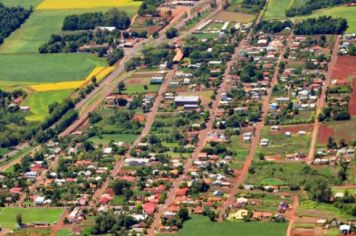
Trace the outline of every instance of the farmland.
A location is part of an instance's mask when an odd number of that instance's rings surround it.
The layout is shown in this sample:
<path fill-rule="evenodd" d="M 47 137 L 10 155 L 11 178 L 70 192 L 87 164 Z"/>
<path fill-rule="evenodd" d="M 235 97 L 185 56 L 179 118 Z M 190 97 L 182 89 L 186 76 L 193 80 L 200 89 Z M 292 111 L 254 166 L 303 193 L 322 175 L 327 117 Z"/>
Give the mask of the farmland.
<path fill-rule="evenodd" d="M 23 218 L 24 223 L 41 222 L 47 222 L 52 223 L 56 222 L 63 213 L 65 209 L 59 208 L 12 208 L 8 207 L 6 208 L 2 208 L 0 212 L 0 222 L 1 226 L 6 228 L 15 229 L 17 224 L 16 221 L 16 215 L 20 213 L 21 213 Z"/>
<path fill-rule="evenodd" d="M 14 85 L 18 82 L 31 82 L 32 84 L 39 83 L 59 82 L 66 81 L 74 81 L 83 80 L 92 70 L 95 66 L 104 65 L 104 61 L 93 55 L 77 54 L 48 54 L 44 55 L 34 54 L 7 54 L 5 55 L 1 55 L 0 60 L 1 69 L 0 74 L 0 81 L 11 81 Z"/>
<path fill-rule="evenodd" d="M 105 0 L 101 1 L 91 0 L 80 0 L 76 1 L 68 0 L 59 0 L 61 1 L 53 0 L 45 0 L 36 8 L 39 10 L 44 10 L 65 9 L 91 9 L 95 8 L 114 7 L 121 7 L 126 9 L 131 8 L 134 10 L 137 10 L 141 3 L 141 1 L 127 0 Z"/>
<path fill-rule="evenodd" d="M 329 137 L 333 137 L 337 143 L 342 138 L 348 143 L 356 140 L 356 133 L 355 129 L 356 121 L 354 120 L 349 120 L 351 121 L 335 122 L 331 122 L 323 123 L 320 128 L 318 141 L 320 145 L 325 145 L 327 142 Z"/>
<path fill-rule="evenodd" d="M 192 219 L 187 221 L 184 225 L 183 229 L 178 232 L 178 236 L 194 235 L 199 236 L 227 235 L 245 235 L 256 236 L 261 235 L 261 230 L 263 230 L 263 236 L 281 236 L 285 234 L 287 228 L 287 224 L 279 223 L 255 222 L 246 223 L 238 222 L 230 222 L 226 221 L 219 224 L 210 222 L 210 221 L 207 217 L 199 216 L 193 216 Z M 159 236 L 163 236 L 163 234 L 159 234 Z"/>
<path fill-rule="evenodd" d="M 72 93 L 73 90 L 61 90 L 57 91 L 37 92 L 32 94 L 24 101 L 23 105 L 31 107 L 31 110 L 30 110 L 32 114 L 26 117 L 27 120 L 32 121 L 42 121 L 47 116 L 48 112 L 48 106 L 53 103 L 56 102 L 60 103 L 61 102 Z"/>

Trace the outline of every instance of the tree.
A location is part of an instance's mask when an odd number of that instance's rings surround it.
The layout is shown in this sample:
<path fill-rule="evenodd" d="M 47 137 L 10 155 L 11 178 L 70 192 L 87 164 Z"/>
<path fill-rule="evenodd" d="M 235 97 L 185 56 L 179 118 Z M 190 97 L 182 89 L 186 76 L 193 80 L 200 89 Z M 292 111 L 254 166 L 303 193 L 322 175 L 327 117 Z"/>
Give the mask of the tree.
<path fill-rule="evenodd" d="M 175 28 L 171 28 L 167 30 L 166 33 L 166 37 L 169 39 L 173 38 L 178 36 L 178 30 Z"/>
<path fill-rule="evenodd" d="M 21 226 L 23 223 L 22 214 L 20 213 L 19 212 L 16 216 L 16 221 L 19 226 Z"/>
<path fill-rule="evenodd" d="M 318 202 L 329 202 L 331 195 L 332 197 L 332 193 L 331 189 L 328 184 L 324 179 L 320 179 L 320 178 L 307 184 L 305 188 L 308 192 L 309 191 L 311 198 L 312 199 Z"/>
<path fill-rule="evenodd" d="M 189 214 L 188 209 L 184 207 L 185 208 L 180 208 L 180 210 L 178 212 L 178 217 L 183 221 L 185 221 L 189 219 Z"/>
<path fill-rule="evenodd" d="M 120 81 L 118 85 L 118 92 L 121 93 L 124 89 L 125 91 L 126 86 L 124 82 L 122 81 Z"/>

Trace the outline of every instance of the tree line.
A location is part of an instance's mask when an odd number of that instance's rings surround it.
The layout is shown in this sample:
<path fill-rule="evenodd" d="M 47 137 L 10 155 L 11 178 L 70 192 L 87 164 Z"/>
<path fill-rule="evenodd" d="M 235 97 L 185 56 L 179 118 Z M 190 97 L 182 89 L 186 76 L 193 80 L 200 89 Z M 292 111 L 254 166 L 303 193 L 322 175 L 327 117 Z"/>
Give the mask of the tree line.
<path fill-rule="evenodd" d="M 128 28 L 130 26 L 131 22 L 130 18 L 125 11 L 118 10 L 117 8 L 113 8 L 108 10 L 108 11 L 104 13 L 100 12 L 88 13 L 76 15 L 72 15 L 65 17 L 64 22 L 62 28 L 64 30 L 85 30 L 94 29 L 95 27 L 102 26 L 114 27 L 117 29 L 123 30 Z"/>
<path fill-rule="evenodd" d="M 5 38 L 9 36 L 9 35 L 23 24 L 30 15 L 32 12 L 32 6 L 31 8 L 27 10 L 20 6 L 16 7 L 7 7 L 0 3 L 0 44 L 2 44 Z"/>
<path fill-rule="evenodd" d="M 149 15 L 156 16 L 160 16 L 160 12 L 157 9 L 158 6 L 164 2 L 164 0 L 144 0 L 144 1 L 140 6 L 138 10 L 138 14 L 141 16 Z"/>
<path fill-rule="evenodd" d="M 303 35 L 324 34 L 341 34 L 347 29 L 348 25 L 346 20 L 342 18 L 333 18 L 329 16 L 322 16 L 318 18 L 312 18 L 306 19 L 299 23 L 295 24 L 294 29 L 294 33 L 297 35 Z"/>
<path fill-rule="evenodd" d="M 293 24 L 293 22 L 289 20 L 283 21 L 267 21 L 263 20 L 258 24 L 256 26 L 256 31 L 262 31 L 265 33 L 278 33 L 282 31 L 287 27 L 292 28 Z"/>

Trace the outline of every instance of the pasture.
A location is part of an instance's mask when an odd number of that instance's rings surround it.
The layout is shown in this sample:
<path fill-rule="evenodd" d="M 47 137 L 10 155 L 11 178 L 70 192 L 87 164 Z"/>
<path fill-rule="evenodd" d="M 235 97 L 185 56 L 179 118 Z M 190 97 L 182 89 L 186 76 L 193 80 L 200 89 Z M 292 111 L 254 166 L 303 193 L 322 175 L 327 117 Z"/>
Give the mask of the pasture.
<path fill-rule="evenodd" d="M 96 66 L 104 65 L 105 61 L 93 55 L 87 54 L 48 54 L 44 55 L 36 54 L 14 54 L 10 55 L 6 54 L 7 55 L 1 55 L 0 60 L 0 81 L 10 81 L 14 84 L 18 82 L 31 82 L 32 84 L 53 82 L 74 81 L 83 80 L 92 70 Z"/>
<path fill-rule="evenodd" d="M 264 236 L 282 236 L 286 234 L 287 227 L 288 225 L 284 223 L 257 222 L 237 222 L 225 221 L 221 223 L 214 223 L 209 220 L 208 217 L 200 216 L 193 215 L 191 219 L 184 223 L 184 225 L 182 229 L 178 231 L 177 236 L 186 236 L 190 235 L 199 236 L 207 236 L 224 235 L 228 236 L 237 235 L 242 235 L 257 236 L 261 235 L 262 230 Z M 166 234 L 159 234 L 156 236 L 162 236 Z"/>
<path fill-rule="evenodd" d="M 111 141 L 118 142 L 133 143 L 136 139 L 138 136 L 139 135 L 131 134 L 103 134 L 103 135 L 91 137 L 89 140 L 90 141 L 97 145 L 99 144 L 108 145 Z"/>
<path fill-rule="evenodd" d="M 142 2 L 141 1 L 127 0 L 103 0 L 99 1 L 95 0 L 75 0 L 77 1 L 69 0 L 45 0 L 40 4 L 38 5 L 37 9 L 40 10 L 47 10 L 70 9 L 88 9 L 99 8 L 116 7 L 127 8 L 125 9 L 132 8 L 136 10 L 137 10 L 139 6 L 140 6 Z"/>
<path fill-rule="evenodd" d="M 48 106 L 53 103 L 56 102 L 60 103 L 61 102 L 70 95 L 73 91 L 71 90 L 58 90 L 58 91 L 36 92 L 27 97 L 23 104 L 21 105 L 28 106 L 31 108 L 30 110 L 32 114 L 25 118 L 28 120 L 31 121 L 43 121 L 47 115 L 48 113 Z"/>
<path fill-rule="evenodd" d="M 44 222 L 55 223 L 60 217 L 64 212 L 64 208 L 19 208 L 5 207 L 7 208 L 2 208 L 0 211 L 0 225 L 5 228 L 11 229 L 15 229 L 17 225 L 16 220 L 16 215 L 21 213 L 22 214 L 23 222 L 29 224 L 27 223 L 38 222 Z"/>

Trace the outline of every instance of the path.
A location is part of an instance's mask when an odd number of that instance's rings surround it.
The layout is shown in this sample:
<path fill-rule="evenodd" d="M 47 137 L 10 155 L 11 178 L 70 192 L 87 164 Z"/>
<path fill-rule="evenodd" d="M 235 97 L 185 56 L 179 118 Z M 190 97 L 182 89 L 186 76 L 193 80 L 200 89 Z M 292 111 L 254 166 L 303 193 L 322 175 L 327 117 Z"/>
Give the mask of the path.
<path fill-rule="evenodd" d="M 311 162 L 312 162 L 314 158 L 314 154 L 316 147 L 320 127 L 320 123 L 318 119 L 319 114 L 321 113 L 323 109 L 326 105 L 326 93 L 327 89 L 330 84 L 332 77 L 332 72 L 337 60 L 337 54 L 340 42 L 340 38 L 338 35 L 334 45 L 333 52 L 331 59 L 328 65 L 328 70 L 326 74 L 325 75 L 325 80 L 323 84 L 322 91 L 322 93 L 320 97 L 317 102 L 317 109 L 315 114 L 315 118 L 312 136 L 309 153 L 307 158 L 306 161 L 310 163 Z"/>

